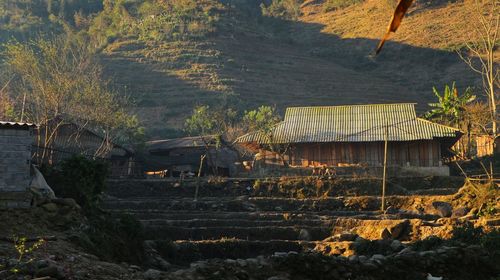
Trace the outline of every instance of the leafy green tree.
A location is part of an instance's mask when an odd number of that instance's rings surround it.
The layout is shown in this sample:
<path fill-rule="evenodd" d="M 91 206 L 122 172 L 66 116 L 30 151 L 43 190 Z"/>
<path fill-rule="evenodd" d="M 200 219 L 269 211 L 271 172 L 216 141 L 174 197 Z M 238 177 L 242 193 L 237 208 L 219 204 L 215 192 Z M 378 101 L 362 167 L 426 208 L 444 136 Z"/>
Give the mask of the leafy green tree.
<path fill-rule="evenodd" d="M 285 160 L 284 156 L 288 150 L 289 145 L 281 143 L 277 143 L 275 136 L 275 129 L 277 125 L 281 120 L 274 107 L 266 106 L 262 106 L 255 110 L 246 111 L 243 118 L 243 123 L 247 130 L 251 132 L 256 132 L 261 134 L 265 139 L 265 147 L 272 152 L 278 155 L 285 166 L 287 163 Z"/>
<path fill-rule="evenodd" d="M 210 149 L 215 145 L 216 151 L 220 149 L 222 145 L 227 139 L 228 134 L 237 123 L 237 112 L 230 108 L 212 108 L 206 104 L 195 108 L 192 115 L 185 121 L 185 130 L 189 135 L 196 136 L 201 136 L 201 137 L 206 149 L 206 157 L 212 164 L 214 174 L 217 174 L 217 152 L 213 153 L 210 153 Z"/>

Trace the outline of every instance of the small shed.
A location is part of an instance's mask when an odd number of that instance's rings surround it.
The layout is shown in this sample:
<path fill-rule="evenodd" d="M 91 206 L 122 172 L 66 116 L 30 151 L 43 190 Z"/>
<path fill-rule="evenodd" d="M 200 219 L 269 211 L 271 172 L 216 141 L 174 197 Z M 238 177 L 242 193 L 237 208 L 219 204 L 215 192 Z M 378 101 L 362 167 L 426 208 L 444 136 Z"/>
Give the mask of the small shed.
<path fill-rule="evenodd" d="M 30 206 L 31 195 L 29 191 L 31 156 L 31 146 L 33 139 L 33 131 L 37 125 L 26 123 L 0 121 L 0 208 L 26 208 Z"/>
<path fill-rule="evenodd" d="M 136 175 L 142 173 L 134 158 L 135 154 L 132 150 L 115 143 L 107 141 L 102 136 L 86 127 L 70 121 L 57 119 L 57 128 L 54 140 L 49 147 L 44 146 L 38 139 L 43 139 L 45 132 L 43 125 L 36 132 L 36 137 L 33 143 L 33 156 L 38 164 L 46 163 L 51 164 L 55 164 L 74 155 L 80 155 L 89 158 L 102 159 L 106 161 L 110 164 L 111 172 L 111 177 L 127 177 Z M 100 150 L 104 148 L 110 151 L 104 156 L 96 156 Z"/>
<path fill-rule="evenodd" d="M 189 172 L 196 174 L 200 166 L 201 158 L 203 155 L 207 155 L 204 163 L 203 174 L 213 174 L 215 169 L 217 174 L 223 176 L 232 176 L 236 171 L 235 163 L 238 159 L 238 153 L 222 141 L 219 148 L 216 145 L 216 138 L 213 136 L 196 136 L 194 137 L 189 137 L 151 141 L 146 143 L 147 155 L 144 160 L 144 164 L 147 171 L 162 171 L 166 170 L 167 176 L 178 176 L 182 172 Z"/>
<path fill-rule="evenodd" d="M 443 175 L 448 173 L 448 167 L 442 164 L 443 158 L 452 154 L 450 149 L 463 133 L 454 128 L 430 122 L 417 117 L 414 104 L 403 104 L 380 104 L 337 106 L 297 107 L 288 108 L 283 121 L 276 126 L 272 133 L 274 143 L 288 146 L 286 159 L 291 166 L 309 167 L 324 166 L 340 167 L 347 166 L 366 166 L 378 167 L 383 165 L 384 157 L 384 141 L 388 140 L 388 166 L 411 168 L 420 171 L 424 170 Z M 256 151 L 264 149 L 269 138 L 257 132 L 244 135 L 236 140 L 239 143 L 252 148 Z"/>

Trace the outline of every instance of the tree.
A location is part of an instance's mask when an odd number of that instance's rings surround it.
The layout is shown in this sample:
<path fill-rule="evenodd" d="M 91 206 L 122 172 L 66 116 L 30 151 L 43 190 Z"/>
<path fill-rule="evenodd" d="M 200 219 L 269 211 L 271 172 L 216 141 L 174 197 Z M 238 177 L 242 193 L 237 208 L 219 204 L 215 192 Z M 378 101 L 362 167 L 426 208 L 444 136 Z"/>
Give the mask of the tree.
<path fill-rule="evenodd" d="M 277 143 L 275 135 L 275 130 L 276 126 L 281 120 L 274 107 L 266 106 L 262 106 L 257 109 L 245 112 L 243 119 L 243 122 L 247 130 L 250 131 L 260 133 L 264 138 L 264 142 L 266 147 L 273 153 L 279 156 L 283 164 L 285 165 L 287 164 L 284 157 L 287 151 L 289 146 L 281 143 Z"/>
<path fill-rule="evenodd" d="M 126 103 L 123 98 L 119 98 L 115 92 L 109 89 L 109 82 L 101 78 L 102 68 L 91 53 L 88 43 L 77 38 L 58 37 L 51 39 L 45 39 L 41 38 L 25 43 L 14 41 L 7 44 L 3 53 L 7 70 L 15 77 L 9 89 L 11 91 L 19 121 L 27 121 L 39 124 L 42 129 L 38 135 L 38 146 L 50 149 L 57 137 L 59 128 L 67 121 L 79 124 L 82 129 L 86 128 L 99 134 L 104 138 L 101 145 L 95 152 L 94 156 L 103 157 L 107 155 L 112 148 L 112 143 L 118 140 L 127 140 L 140 130 L 137 118 L 126 111 L 125 107 Z M 38 159 L 43 160 L 48 156 L 45 148 Z M 79 135 L 75 135 L 75 139 L 79 141 Z"/>
<path fill-rule="evenodd" d="M 473 109 L 468 105 L 477 98 L 472 93 L 471 88 L 466 88 L 464 92 L 460 96 L 454 82 L 452 86 L 446 85 L 442 94 L 434 87 L 433 91 L 438 99 L 438 103 L 430 103 L 429 105 L 434 108 L 425 115 L 426 118 L 448 125 L 458 128 L 463 131 L 465 131 L 467 136 L 466 143 L 460 142 L 459 150 L 463 156 L 469 155 L 471 145 L 472 115 Z"/>
<path fill-rule="evenodd" d="M 228 138 L 228 134 L 237 123 L 237 114 L 235 110 L 228 108 L 217 108 L 213 109 L 207 105 L 195 107 L 192 115 L 185 121 L 185 129 L 188 134 L 194 136 L 201 136 L 202 141 L 204 142 L 205 150 L 205 156 L 210 163 L 213 169 L 213 173 L 217 175 L 217 159 L 218 151 L 222 146 L 223 142 L 227 142 Z M 215 153 L 210 153 L 211 147 L 215 147 Z"/>
<path fill-rule="evenodd" d="M 460 123 L 464 118 L 466 107 L 467 104 L 475 100 L 476 97 L 472 94 L 471 88 L 466 88 L 463 94 L 461 94 L 460 96 L 454 82 L 451 87 L 446 84 L 442 96 L 439 92 L 434 86 L 433 91 L 438 99 L 438 103 L 429 103 L 429 106 L 435 108 L 427 113 L 425 117 L 428 119 L 436 120 L 444 124 L 453 126 L 460 129 Z"/>
<path fill-rule="evenodd" d="M 498 118 L 497 112 L 498 92 L 500 85 L 500 73 L 498 67 L 498 61 L 495 60 L 495 52 L 499 45 L 500 9 L 500 4 L 498 0 L 468 0 L 474 3 L 465 3 L 464 6 L 468 11 L 469 16 L 473 18 L 472 23 L 474 24 L 468 25 L 471 30 L 463 30 L 470 36 L 471 41 L 465 43 L 465 52 L 458 51 L 459 56 L 471 69 L 481 75 L 483 82 L 483 87 L 488 100 L 492 129 L 491 133 L 495 138 L 498 134 L 497 126 Z"/>

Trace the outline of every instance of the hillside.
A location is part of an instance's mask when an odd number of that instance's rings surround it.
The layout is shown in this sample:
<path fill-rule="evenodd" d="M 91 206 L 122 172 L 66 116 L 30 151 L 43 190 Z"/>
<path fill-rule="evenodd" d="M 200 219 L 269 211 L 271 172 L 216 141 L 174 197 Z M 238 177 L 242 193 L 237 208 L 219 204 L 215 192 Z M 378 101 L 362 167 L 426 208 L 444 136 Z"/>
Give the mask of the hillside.
<path fill-rule="evenodd" d="M 434 101 L 432 86 L 441 87 L 456 80 L 460 89 L 466 86 L 480 85 L 479 77 L 471 72 L 451 49 L 460 45 L 468 37 L 463 27 L 468 24 L 461 1 L 433 1 L 433 6 L 421 1 L 413 7 L 396 35 L 391 38 L 381 55 L 375 58 L 370 57 L 385 29 L 392 12 L 389 1 L 366 0 L 362 1 L 301 0 L 299 17 L 273 17 L 262 15 L 260 1 L 241 0 L 225 1 L 212 0 L 175 2 L 167 13 L 161 11 L 156 1 L 135 1 L 111 3 L 105 1 L 103 10 L 89 18 L 82 17 L 74 23 L 94 37 L 98 38 L 99 55 L 109 78 L 113 80 L 118 90 L 132 97 L 139 115 L 151 138 L 179 136 L 185 119 L 197 104 L 228 105 L 242 111 L 262 105 L 275 105 L 281 113 L 287 106 L 403 102 L 416 102 L 420 111 L 425 110 L 428 102 Z M 352 3 L 356 4 L 331 9 L 332 2 Z M 268 5 L 273 1 L 262 1 Z"/>

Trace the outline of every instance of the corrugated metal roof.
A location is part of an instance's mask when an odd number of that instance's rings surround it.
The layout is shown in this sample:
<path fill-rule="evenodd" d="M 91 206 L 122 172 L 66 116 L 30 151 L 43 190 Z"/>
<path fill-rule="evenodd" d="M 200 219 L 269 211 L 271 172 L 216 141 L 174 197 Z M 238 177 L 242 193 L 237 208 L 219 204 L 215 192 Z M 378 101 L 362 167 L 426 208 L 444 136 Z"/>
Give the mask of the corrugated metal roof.
<path fill-rule="evenodd" d="M 414 104 L 404 104 L 383 104 L 338 106 L 294 107 L 286 109 L 285 120 L 276 126 L 273 135 L 273 142 L 277 143 L 342 142 L 363 142 L 384 141 L 387 126 L 389 141 L 406 141 L 430 139 L 438 137 L 457 137 L 459 130 L 417 118 Z M 267 143 L 270 139 L 260 133 L 251 133 L 238 138 L 237 142 L 243 143 L 248 142 Z"/>
<path fill-rule="evenodd" d="M 4 121 L 0 121 L 0 128 L 25 128 L 36 127 L 37 125 L 30 123 L 12 122 Z"/>
<path fill-rule="evenodd" d="M 214 136 L 204 136 L 206 137 L 198 136 L 193 137 L 188 137 L 172 139 L 160 140 L 150 141 L 146 143 L 149 151 L 166 150 L 181 148 L 188 148 L 205 147 L 206 140 L 210 144 L 215 144 L 215 140 Z"/>

